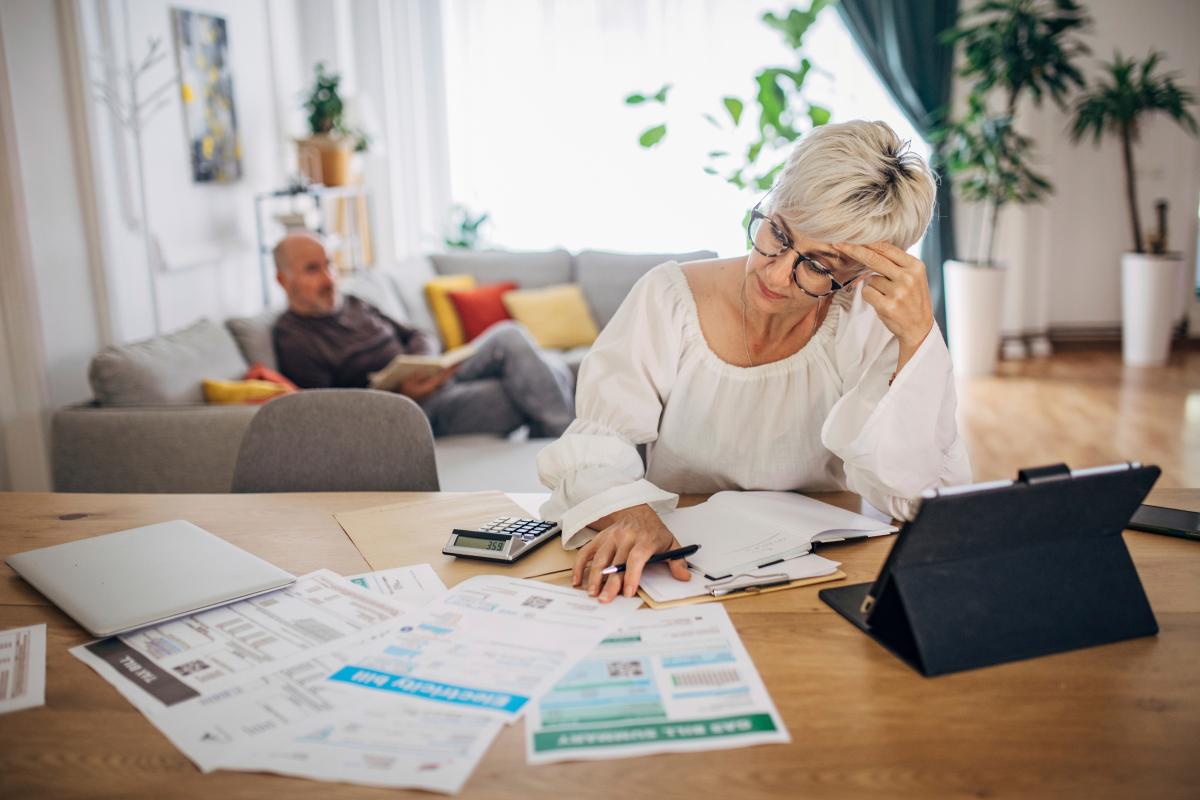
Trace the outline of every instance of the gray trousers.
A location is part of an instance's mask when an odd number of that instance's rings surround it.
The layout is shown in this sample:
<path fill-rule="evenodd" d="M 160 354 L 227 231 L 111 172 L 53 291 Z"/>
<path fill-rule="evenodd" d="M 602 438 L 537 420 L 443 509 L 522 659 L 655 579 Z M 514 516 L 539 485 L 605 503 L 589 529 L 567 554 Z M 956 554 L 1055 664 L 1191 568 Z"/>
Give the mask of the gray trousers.
<path fill-rule="evenodd" d="M 479 351 L 462 363 L 454 377 L 420 404 L 428 416 L 435 436 L 475 433 L 505 435 L 524 425 L 529 425 L 531 437 L 559 437 L 574 418 L 573 376 L 565 363 L 554 354 L 542 352 L 523 327 L 514 322 L 502 322 L 491 327 L 473 343 Z"/>

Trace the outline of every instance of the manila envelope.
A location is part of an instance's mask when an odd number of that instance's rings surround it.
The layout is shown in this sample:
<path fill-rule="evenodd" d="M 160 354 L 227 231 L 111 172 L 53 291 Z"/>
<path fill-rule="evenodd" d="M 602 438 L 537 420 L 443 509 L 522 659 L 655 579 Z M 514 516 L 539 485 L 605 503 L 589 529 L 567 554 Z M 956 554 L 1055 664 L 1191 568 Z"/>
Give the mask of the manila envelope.
<path fill-rule="evenodd" d="M 449 556 L 440 552 L 455 528 L 470 528 L 500 516 L 527 517 L 528 513 L 501 492 L 472 492 L 468 493 L 445 493 L 383 506 L 335 514 L 335 518 L 374 571 L 418 563 L 430 563 L 447 586 L 451 587 L 465 579 L 480 574 L 507 574 L 517 578 L 532 578 L 571 569 L 575 553 L 563 549 L 560 537 L 549 540 L 513 564 Z"/>

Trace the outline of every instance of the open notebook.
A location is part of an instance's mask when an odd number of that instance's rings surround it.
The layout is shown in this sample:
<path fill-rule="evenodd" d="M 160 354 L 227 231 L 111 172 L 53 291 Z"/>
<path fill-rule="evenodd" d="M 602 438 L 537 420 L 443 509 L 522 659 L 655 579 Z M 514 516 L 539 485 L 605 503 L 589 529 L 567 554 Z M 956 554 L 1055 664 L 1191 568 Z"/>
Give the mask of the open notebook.
<path fill-rule="evenodd" d="M 791 492 L 743 492 L 728 491 L 715 494 L 705 503 L 663 514 L 662 519 L 682 545 L 700 544 L 700 550 L 687 560 L 712 580 L 749 572 L 810 553 L 816 543 L 887 534 L 899 530 L 895 526 Z"/>

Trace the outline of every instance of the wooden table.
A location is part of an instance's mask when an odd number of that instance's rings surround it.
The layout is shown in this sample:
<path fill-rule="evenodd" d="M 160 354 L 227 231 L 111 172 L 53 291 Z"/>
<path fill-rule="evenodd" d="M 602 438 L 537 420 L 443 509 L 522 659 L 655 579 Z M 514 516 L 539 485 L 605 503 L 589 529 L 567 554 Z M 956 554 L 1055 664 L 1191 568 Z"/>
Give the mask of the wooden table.
<path fill-rule="evenodd" d="M 521 725 L 503 731 L 461 793 L 466 798 L 885 797 L 1104 797 L 1137 798 L 1200 797 L 1200 543 L 1128 531 L 1125 536 L 1162 630 L 1154 637 L 931 679 L 922 678 L 820 603 L 813 587 L 727 602 L 727 608 L 793 736 L 792 745 L 536 767 L 525 765 Z M 228 771 L 203 775 L 107 683 L 66 651 L 90 637 L 5 567 L 0 578 L 0 629 L 48 622 L 47 706 L 0 717 L 0 797 L 330 797 L 396 796 L 390 791 Z M 0 493 L 0 559 L 19 551 L 173 518 L 189 520 L 297 574 L 324 566 L 348 575 L 368 568 L 330 514 L 400 501 L 403 494 L 223 495 L 71 495 Z M 851 583 L 873 579 L 890 545 L 887 538 L 823 548 L 824 555 L 841 561 Z M 1200 509 L 1200 490 L 1162 490 L 1151 501 Z M 854 498 L 825 496 L 843 506 Z"/>

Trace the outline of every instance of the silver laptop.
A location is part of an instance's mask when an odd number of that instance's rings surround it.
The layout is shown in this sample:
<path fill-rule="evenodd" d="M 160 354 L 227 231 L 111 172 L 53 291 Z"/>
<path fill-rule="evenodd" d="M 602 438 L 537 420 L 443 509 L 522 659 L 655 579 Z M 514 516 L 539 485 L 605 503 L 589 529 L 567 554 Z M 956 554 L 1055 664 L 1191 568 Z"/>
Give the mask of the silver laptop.
<path fill-rule="evenodd" d="M 8 557 L 7 564 L 94 636 L 110 636 L 288 586 L 296 580 L 293 575 L 184 520 L 175 520 L 29 551 Z"/>

